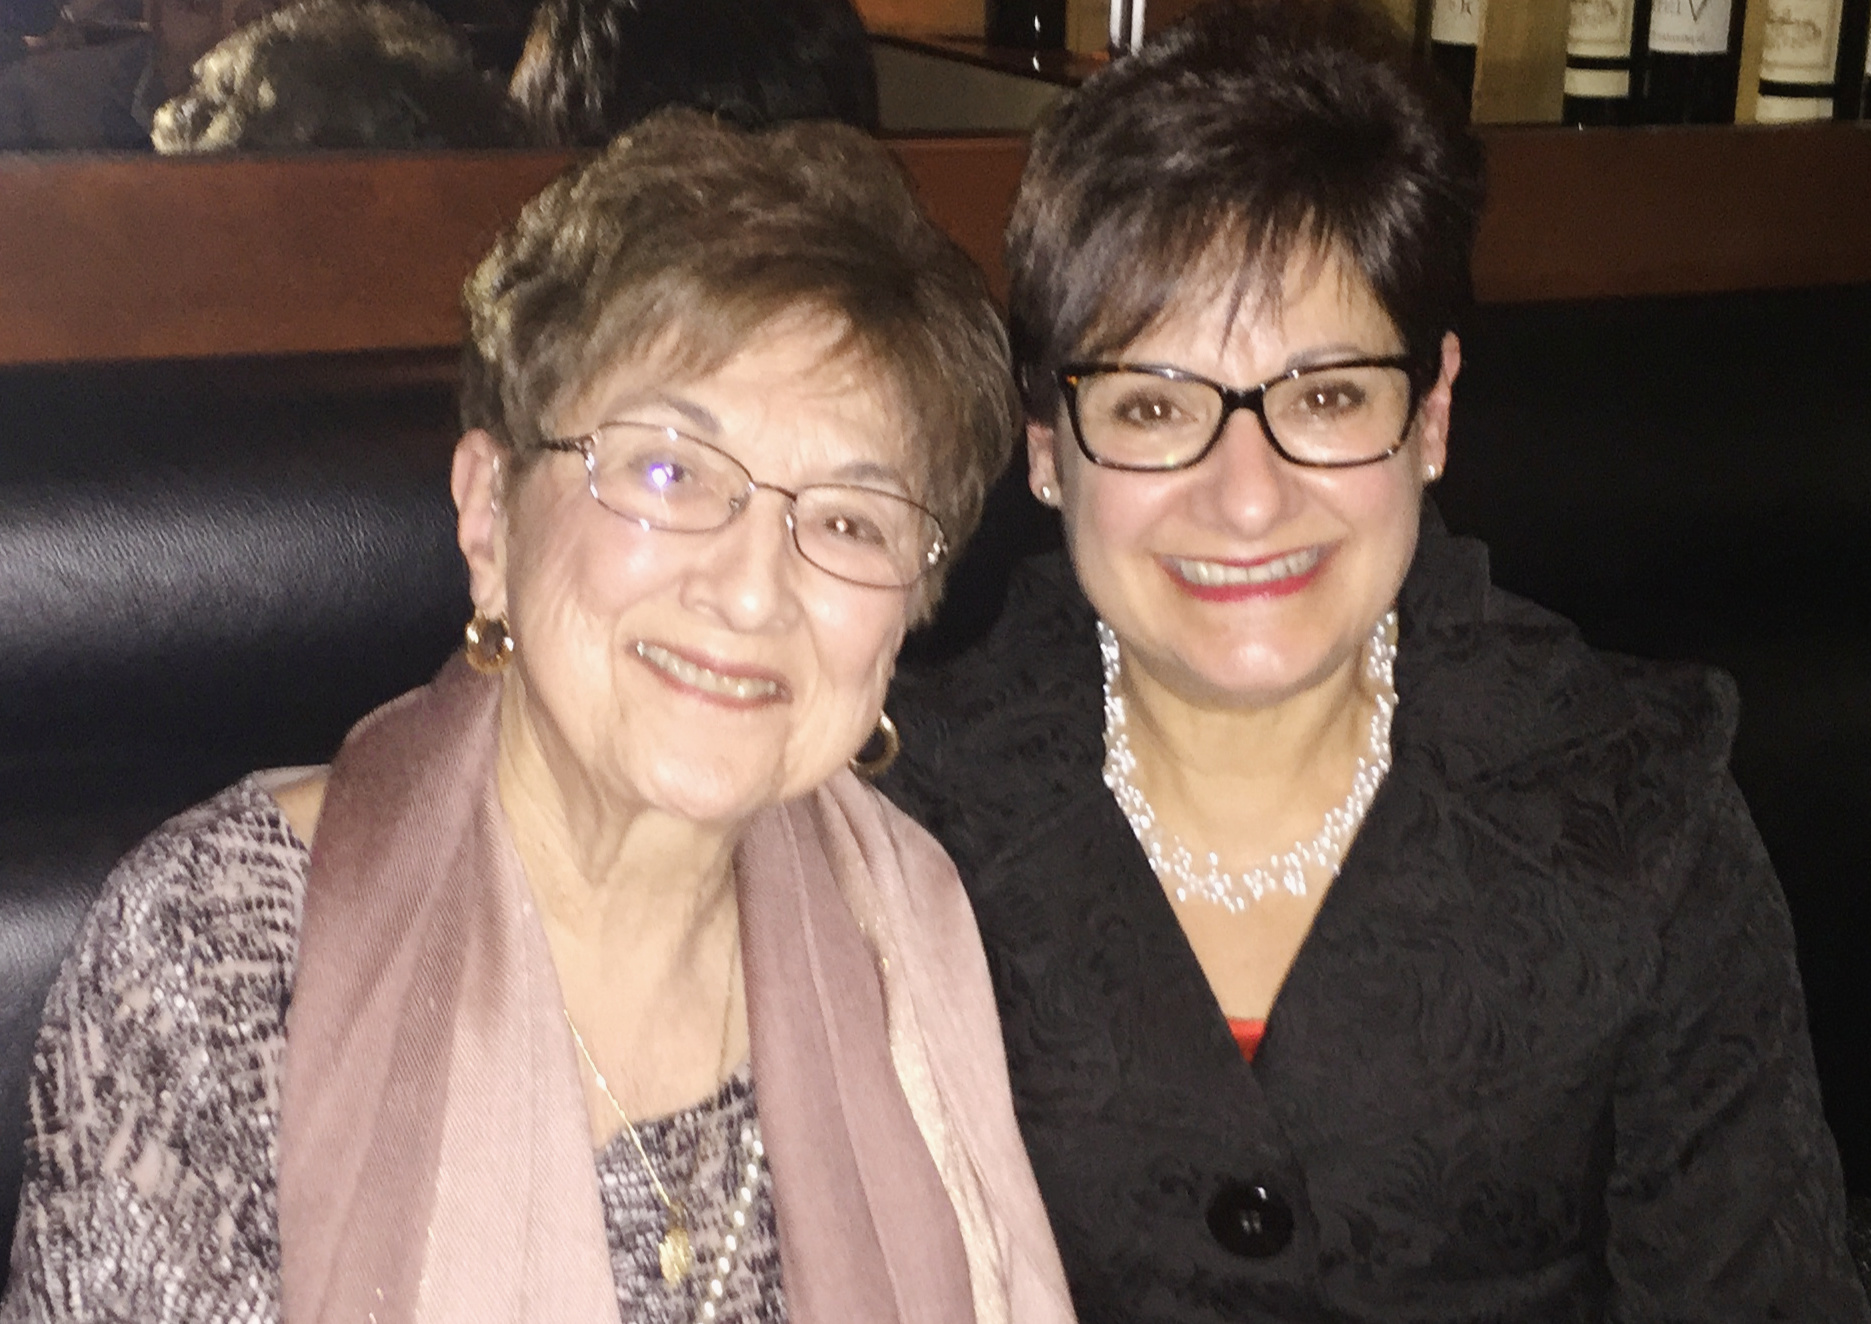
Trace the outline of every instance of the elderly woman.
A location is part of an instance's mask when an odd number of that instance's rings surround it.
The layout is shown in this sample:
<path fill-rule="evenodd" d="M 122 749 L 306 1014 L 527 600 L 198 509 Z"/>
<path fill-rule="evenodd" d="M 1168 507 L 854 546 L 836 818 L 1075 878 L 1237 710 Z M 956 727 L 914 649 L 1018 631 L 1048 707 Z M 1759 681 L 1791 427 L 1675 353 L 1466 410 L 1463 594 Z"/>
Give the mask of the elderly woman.
<path fill-rule="evenodd" d="M 1844 1247 L 1840 1168 L 1821 1116 L 1785 904 L 1725 763 L 1736 703 L 1725 678 L 1594 653 L 1565 622 L 1489 586 L 1484 549 L 1446 534 L 1421 495 L 1443 470 L 1481 183 L 1477 146 L 1420 91 L 1388 26 L 1349 0 L 1263 0 L 1202 13 L 1072 95 L 1034 141 L 1009 237 L 1014 353 L 1026 393 L 1031 489 L 1062 516 L 1067 551 L 1016 576 L 996 630 L 973 652 L 898 685 L 905 756 L 888 787 L 944 840 L 969 886 L 997 985 L 1017 1109 L 1083 1319 L 1115 1321 L 1867 1319 Z"/>
<path fill-rule="evenodd" d="M 166 826 L 118 867 L 54 988 L 40 1042 L 27 1175 L 6 1319 L 357 1321 L 1069 1321 L 1071 1307 L 1011 1111 L 988 976 L 958 879 L 937 846 L 846 769 L 877 725 L 900 638 L 935 602 L 946 549 L 968 531 L 1014 427 L 1003 335 L 975 271 L 922 217 L 883 149 L 842 126 L 798 126 L 755 137 L 685 113 L 653 121 L 535 199 L 470 281 L 463 417 L 452 482 L 475 610 L 465 658 L 359 724 L 327 770 L 250 778 Z"/>

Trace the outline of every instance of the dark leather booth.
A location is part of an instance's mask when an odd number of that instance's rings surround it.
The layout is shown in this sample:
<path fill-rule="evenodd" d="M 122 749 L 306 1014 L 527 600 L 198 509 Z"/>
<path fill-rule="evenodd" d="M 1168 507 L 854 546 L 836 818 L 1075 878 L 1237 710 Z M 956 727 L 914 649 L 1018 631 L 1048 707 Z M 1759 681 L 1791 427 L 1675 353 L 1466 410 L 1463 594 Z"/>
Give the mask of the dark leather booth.
<path fill-rule="evenodd" d="M 12 1227 L 32 1035 L 47 982 L 111 862 L 158 821 L 253 768 L 325 761 L 358 715 L 428 676 L 456 643 L 468 610 L 446 486 L 454 413 L 446 359 L 373 357 L 0 369 L 0 1236 Z M 1827 1103 L 1854 1189 L 1871 1191 L 1871 978 L 1859 956 L 1871 921 L 1871 641 L 1871 380 L 1871 287 L 1838 291 L 1484 308 L 1469 326 L 1450 471 L 1437 496 L 1450 526 L 1490 540 L 1499 580 L 1575 617 L 1595 642 L 1647 655 L 1712 659 L 1737 674 L 1745 707 L 1735 762 L 1793 905 Z M 927 655 L 957 646 L 991 617 L 1007 560 L 1056 536 L 1012 479 L 1004 485 L 941 622 L 913 646 Z"/>
<path fill-rule="evenodd" d="M 114 860 L 162 820 L 254 768 L 325 761 L 359 715 L 430 675 L 459 637 L 468 602 L 446 486 L 454 415 L 445 365 L 333 362 L 229 363 L 0 370 L 0 1229 L 10 1237 L 19 1181 L 26 1084 L 43 995 L 78 923 Z"/>

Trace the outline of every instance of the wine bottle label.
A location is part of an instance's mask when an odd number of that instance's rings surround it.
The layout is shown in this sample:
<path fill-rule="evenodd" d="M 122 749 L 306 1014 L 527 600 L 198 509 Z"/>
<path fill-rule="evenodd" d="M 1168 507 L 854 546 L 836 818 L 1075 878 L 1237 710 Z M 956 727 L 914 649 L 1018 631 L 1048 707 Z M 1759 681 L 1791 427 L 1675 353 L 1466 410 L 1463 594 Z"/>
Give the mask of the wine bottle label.
<path fill-rule="evenodd" d="M 1731 8 L 1731 0 L 1653 0 L 1649 44 L 1650 50 L 1667 53 L 1690 54 L 1724 54 L 1728 49 Z"/>
<path fill-rule="evenodd" d="M 1634 21 L 1634 0 L 1571 0 L 1567 41 L 1567 55 L 1600 59 L 1624 59 L 1631 55 Z"/>
<path fill-rule="evenodd" d="M 1630 72 L 1626 70 L 1607 70 L 1566 68 L 1564 79 L 1564 95 L 1572 98 L 1619 99 L 1627 97 L 1630 91 Z"/>
<path fill-rule="evenodd" d="M 1431 22 L 1431 37 L 1433 41 L 1454 45 L 1477 46 L 1484 0 L 1434 0 Z"/>
<path fill-rule="evenodd" d="M 1108 29 L 1109 50 L 1114 54 L 1134 52 L 1142 44 L 1146 0 L 1109 0 Z"/>
<path fill-rule="evenodd" d="M 1833 97 L 1791 97 L 1772 95 L 1763 92 L 1758 98 L 1756 116 L 1758 123 L 1790 123 L 1832 119 L 1834 112 Z"/>
<path fill-rule="evenodd" d="M 1769 0 L 1765 29 L 1760 76 L 1763 81 L 1789 83 L 1830 84 L 1834 81 L 1841 22 L 1842 0 Z"/>

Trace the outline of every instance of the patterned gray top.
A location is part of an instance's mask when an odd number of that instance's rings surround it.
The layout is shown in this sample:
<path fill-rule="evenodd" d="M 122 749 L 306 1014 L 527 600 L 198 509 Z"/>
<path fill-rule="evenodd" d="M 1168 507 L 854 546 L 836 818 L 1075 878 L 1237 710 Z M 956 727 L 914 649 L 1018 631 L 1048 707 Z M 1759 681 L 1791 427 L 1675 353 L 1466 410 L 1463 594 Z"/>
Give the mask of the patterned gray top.
<path fill-rule="evenodd" d="M 36 1049 L 21 1205 L 1 1323 L 58 1320 L 271 1324 L 280 1317 L 276 1147 L 285 1033 L 309 855 L 272 797 L 251 777 L 161 827 L 115 868 L 51 991 Z M 698 1261 L 705 1265 L 719 1252 L 737 1183 L 738 1136 L 756 1114 L 752 1075 L 744 1064 L 712 1100 L 638 1126 L 645 1148 L 685 1194 Z M 672 1291 L 662 1282 L 657 1251 L 666 1216 L 626 1135 L 594 1157 L 622 1319 L 665 1324 L 697 1318 L 707 1277 L 703 1266 Z M 763 1164 L 736 1265 L 715 1318 L 740 1324 L 783 1324 L 785 1317 L 769 1170 Z"/>

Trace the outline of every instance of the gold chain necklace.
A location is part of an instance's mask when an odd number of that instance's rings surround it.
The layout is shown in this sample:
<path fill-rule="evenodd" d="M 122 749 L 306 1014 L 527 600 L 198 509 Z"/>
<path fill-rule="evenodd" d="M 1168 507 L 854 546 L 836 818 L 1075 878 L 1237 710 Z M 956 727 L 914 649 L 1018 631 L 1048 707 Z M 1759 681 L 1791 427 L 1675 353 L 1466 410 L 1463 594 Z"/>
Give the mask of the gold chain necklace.
<path fill-rule="evenodd" d="M 599 1089 L 619 1117 L 648 1176 L 654 1193 L 667 1212 L 667 1226 L 658 1246 L 659 1265 L 664 1281 L 672 1286 L 687 1277 L 696 1262 L 688 1228 L 686 1205 L 671 1196 L 656 1169 L 630 1116 L 612 1090 L 589 1051 L 568 1009 L 561 1009 L 580 1055 Z M 740 935 L 737 921 L 728 964 L 721 1039 L 716 1076 L 718 1085 L 725 1075 L 734 997 L 734 973 L 738 965 Z"/>

